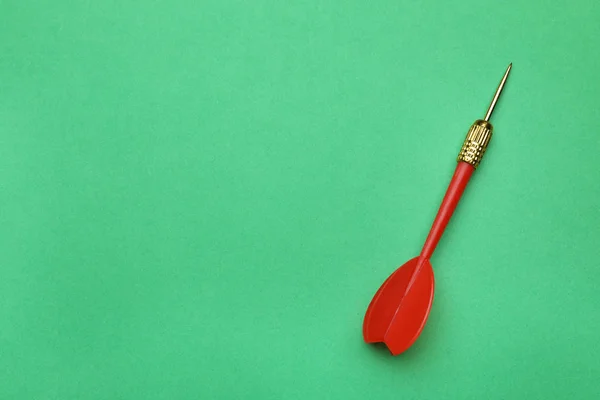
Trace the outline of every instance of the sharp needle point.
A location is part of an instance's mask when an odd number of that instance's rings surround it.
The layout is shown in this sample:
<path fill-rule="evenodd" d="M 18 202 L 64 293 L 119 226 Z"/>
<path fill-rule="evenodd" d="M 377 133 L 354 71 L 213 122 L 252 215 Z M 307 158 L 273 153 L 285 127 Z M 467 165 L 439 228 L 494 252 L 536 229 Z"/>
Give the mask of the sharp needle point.
<path fill-rule="evenodd" d="M 488 109 L 484 119 L 485 121 L 489 121 L 497 102 L 504 87 L 507 79 L 512 67 L 512 62 L 511 62 L 508 67 L 495 93 L 491 103 Z"/>

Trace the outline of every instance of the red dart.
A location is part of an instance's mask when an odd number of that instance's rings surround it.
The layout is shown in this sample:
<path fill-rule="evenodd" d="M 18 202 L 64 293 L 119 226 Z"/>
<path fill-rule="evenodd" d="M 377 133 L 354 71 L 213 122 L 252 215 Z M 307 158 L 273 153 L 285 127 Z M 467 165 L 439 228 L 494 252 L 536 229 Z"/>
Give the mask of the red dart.
<path fill-rule="evenodd" d="M 495 93 L 484 119 L 475 121 L 469 131 L 458 156 L 458 164 L 421 252 L 419 256 L 408 261 L 389 276 L 375 294 L 366 312 L 363 325 L 363 335 L 366 343 L 384 342 L 393 355 L 401 354 L 409 348 L 416 340 L 425 326 L 433 300 L 434 290 L 434 277 L 430 259 L 459 201 L 472 174 L 478 166 L 491 139 L 493 128 L 489 120 L 507 79 L 512 67 L 512 62 L 508 67 Z"/>

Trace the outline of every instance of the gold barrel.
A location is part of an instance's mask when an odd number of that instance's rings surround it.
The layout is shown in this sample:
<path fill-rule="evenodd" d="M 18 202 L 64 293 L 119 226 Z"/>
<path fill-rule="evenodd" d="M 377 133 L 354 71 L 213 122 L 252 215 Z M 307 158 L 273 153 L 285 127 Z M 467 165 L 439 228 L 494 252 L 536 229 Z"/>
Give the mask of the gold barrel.
<path fill-rule="evenodd" d="M 474 167 L 477 168 L 483 156 L 492 137 L 493 127 L 491 123 L 483 120 L 476 120 L 469 130 L 458 157 L 457 161 L 462 161 L 470 164 Z"/>

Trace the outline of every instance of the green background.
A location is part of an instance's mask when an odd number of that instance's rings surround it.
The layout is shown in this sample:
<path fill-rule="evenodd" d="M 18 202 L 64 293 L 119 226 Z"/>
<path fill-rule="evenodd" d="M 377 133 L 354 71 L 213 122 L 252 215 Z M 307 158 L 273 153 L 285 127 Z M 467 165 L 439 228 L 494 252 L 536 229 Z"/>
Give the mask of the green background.
<path fill-rule="evenodd" d="M 273 1 L 111 0 L 100 1 L 0 0 L 0 399 L 434 399 L 599 398 L 600 267 L 600 155 L 599 71 L 600 5 L 596 0 L 558 1 Z M 482 116 L 508 62 L 515 65 L 493 121 L 496 135 L 432 261 L 436 276 L 436 296 L 428 325 L 418 342 L 399 358 L 361 342 L 362 317 L 374 291 L 397 266 L 418 253 L 454 168 L 456 154 L 472 121 Z"/>

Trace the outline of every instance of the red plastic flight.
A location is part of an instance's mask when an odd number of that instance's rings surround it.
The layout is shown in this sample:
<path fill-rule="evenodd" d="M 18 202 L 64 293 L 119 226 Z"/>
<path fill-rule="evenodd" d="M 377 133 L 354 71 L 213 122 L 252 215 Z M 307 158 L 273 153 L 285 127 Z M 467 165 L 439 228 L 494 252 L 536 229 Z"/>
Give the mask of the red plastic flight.
<path fill-rule="evenodd" d="M 363 325 L 363 335 L 366 343 L 384 342 L 393 355 L 401 354 L 414 343 L 425 326 L 433 300 L 434 292 L 434 275 L 430 259 L 473 173 L 479 164 L 491 139 L 493 128 L 489 120 L 505 84 L 512 67 L 512 62 L 505 73 L 483 120 L 477 120 L 471 127 L 459 154 L 456 169 L 420 255 L 408 261 L 389 276 L 376 293 L 367 309 Z"/>

